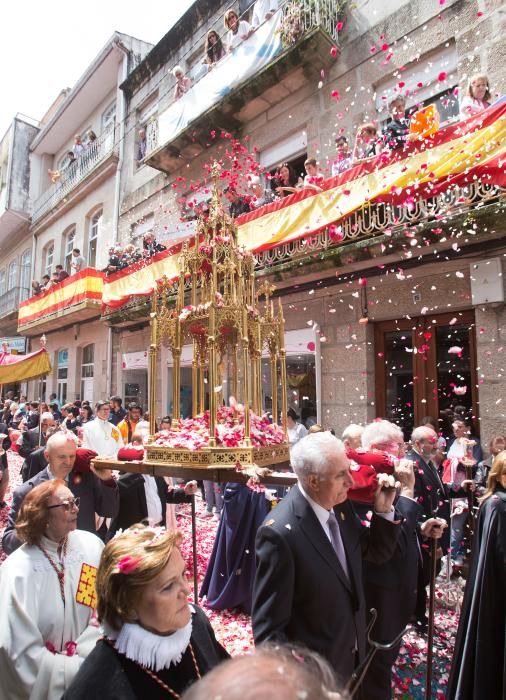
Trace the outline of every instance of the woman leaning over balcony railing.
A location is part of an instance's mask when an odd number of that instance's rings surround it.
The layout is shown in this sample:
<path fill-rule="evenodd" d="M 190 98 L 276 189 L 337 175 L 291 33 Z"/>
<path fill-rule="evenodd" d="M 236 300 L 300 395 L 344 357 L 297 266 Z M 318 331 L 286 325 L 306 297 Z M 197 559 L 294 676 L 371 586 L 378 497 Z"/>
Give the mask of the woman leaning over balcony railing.
<path fill-rule="evenodd" d="M 226 50 L 221 39 L 215 30 L 210 30 L 207 35 L 205 45 L 205 55 L 203 63 L 207 65 L 208 71 L 226 55 Z"/>

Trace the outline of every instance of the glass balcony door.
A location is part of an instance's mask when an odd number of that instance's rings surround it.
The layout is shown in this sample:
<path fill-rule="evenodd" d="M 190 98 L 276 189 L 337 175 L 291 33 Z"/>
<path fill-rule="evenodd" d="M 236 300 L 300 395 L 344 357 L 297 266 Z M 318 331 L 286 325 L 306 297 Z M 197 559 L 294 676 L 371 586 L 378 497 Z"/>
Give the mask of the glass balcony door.
<path fill-rule="evenodd" d="M 399 424 L 408 438 L 411 431 L 426 416 L 432 416 L 439 421 L 440 429 L 446 434 L 451 434 L 451 421 L 454 413 L 459 413 L 471 421 L 475 434 L 479 432 L 478 411 L 474 311 L 468 311 L 452 314 L 434 315 L 375 324 L 375 354 L 376 414 Z"/>

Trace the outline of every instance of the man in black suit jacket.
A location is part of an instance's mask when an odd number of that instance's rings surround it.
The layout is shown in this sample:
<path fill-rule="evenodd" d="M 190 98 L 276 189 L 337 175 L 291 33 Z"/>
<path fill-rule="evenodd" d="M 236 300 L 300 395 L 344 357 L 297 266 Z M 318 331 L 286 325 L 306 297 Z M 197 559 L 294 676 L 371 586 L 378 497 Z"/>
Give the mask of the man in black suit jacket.
<path fill-rule="evenodd" d="M 18 513 L 22 502 L 26 494 L 35 486 L 49 479 L 58 478 L 68 481 L 69 488 L 75 496 L 80 498 L 80 504 L 76 527 L 96 534 L 95 513 L 104 517 L 115 517 L 118 511 L 119 502 L 118 487 L 109 470 L 100 470 L 94 471 L 89 465 L 89 458 L 81 461 L 86 464 L 81 464 L 78 471 L 74 467 L 76 460 L 76 442 L 65 433 L 56 433 L 49 438 L 46 447 L 46 456 L 49 462 L 48 466 L 31 480 L 23 484 L 14 491 L 12 503 L 7 525 L 2 538 L 2 546 L 6 554 L 10 554 L 22 544 L 16 535 L 15 526 Z"/>
<path fill-rule="evenodd" d="M 412 449 L 408 453 L 406 457 L 414 461 L 415 481 L 414 495 L 422 510 L 422 520 L 426 520 L 436 515 L 446 522 L 448 526 L 444 532 L 440 544 L 441 551 L 438 560 L 438 573 L 441 567 L 441 556 L 448 553 L 450 542 L 450 525 L 451 519 L 450 498 L 466 497 L 468 488 L 474 488 L 474 482 L 470 480 L 464 480 L 459 488 L 443 483 L 437 470 L 432 461 L 437 449 L 437 433 L 428 425 L 415 428 L 412 433 L 411 438 Z M 417 621 L 424 626 L 427 624 L 426 613 L 426 593 L 425 589 L 430 579 L 430 549 L 427 542 L 421 539 L 421 568 L 419 572 L 419 581 L 416 611 Z"/>
<path fill-rule="evenodd" d="M 347 497 L 352 481 L 350 466 L 342 442 L 326 431 L 306 436 L 291 449 L 291 462 L 299 482 L 266 519 L 257 534 L 256 545 L 257 567 L 253 598 L 252 620 L 254 637 L 257 644 L 267 640 L 300 643 L 319 653 L 329 661 L 342 681 L 346 682 L 365 654 L 366 640 L 366 609 L 363 591 L 362 558 L 382 562 L 392 556 L 400 530 L 398 522 L 393 522 L 395 489 L 378 489 L 370 528 L 363 527 Z"/>
<path fill-rule="evenodd" d="M 46 455 L 46 446 L 44 445 L 34 450 L 25 460 L 21 469 L 21 473 L 22 481 L 25 482 L 32 479 L 47 466 L 48 462 Z"/>
<path fill-rule="evenodd" d="M 31 453 L 40 446 L 45 446 L 47 441 L 47 434 L 49 429 L 56 427 L 56 422 L 53 416 L 50 412 L 46 412 L 41 415 L 40 434 L 39 433 L 39 427 L 34 428 L 24 431 L 18 440 L 19 449 L 18 452 L 26 460 Z"/>
<path fill-rule="evenodd" d="M 421 555 L 418 537 L 419 526 L 427 536 L 440 536 L 441 522 L 433 518 L 419 525 L 422 511 L 414 496 L 415 479 L 412 461 L 404 459 L 404 437 L 402 431 L 397 425 L 385 420 L 373 421 L 363 429 L 362 444 L 367 451 L 387 455 L 396 460 L 395 475 L 400 484 L 399 496 L 395 502 L 396 509 L 403 517 L 398 541 L 393 555 L 388 561 L 380 563 L 365 561 L 364 566 L 364 591 L 368 609 L 376 608 L 378 616 L 372 631 L 372 638 L 383 644 L 389 644 L 399 636 L 412 619 L 416 609 L 419 564 Z M 374 657 L 364 679 L 362 688 L 364 696 L 371 700 L 389 700 L 391 696 L 392 669 L 399 652 L 401 640 L 389 650 L 378 651 Z M 357 505 L 357 511 L 365 521 L 365 513 L 370 507 Z"/>
<path fill-rule="evenodd" d="M 119 510 L 117 516 L 113 519 L 107 535 L 107 539 L 111 538 L 118 529 L 125 529 L 136 523 L 146 520 L 158 519 L 158 522 L 149 522 L 153 525 L 161 524 L 165 526 L 167 503 L 191 502 L 191 495 L 197 492 L 197 481 L 192 481 L 187 483 L 184 488 L 170 489 L 164 478 L 136 473 L 123 473 L 118 480 L 119 496 Z M 153 505 L 153 498 L 158 500 Z M 152 513 L 159 513 L 155 518 Z"/>

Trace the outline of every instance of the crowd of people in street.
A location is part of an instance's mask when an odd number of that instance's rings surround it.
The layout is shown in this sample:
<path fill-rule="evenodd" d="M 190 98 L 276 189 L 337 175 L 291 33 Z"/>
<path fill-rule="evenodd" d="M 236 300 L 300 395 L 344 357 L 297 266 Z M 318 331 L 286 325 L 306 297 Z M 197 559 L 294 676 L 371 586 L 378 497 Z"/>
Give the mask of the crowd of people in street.
<path fill-rule="evenodd" d="M 263 490 L 239 484 L 201 483 L 206 505 L 202 517 L 213 515 L 220 522 L 201 593 L 211 609 L 241 608 L 251 614 L 257 654 L 282 659 L 293 644 L 307 664 L 299 673 L 331 694 L 342 688 L 368 655 L 367 632 L 372 607 L 377 611 L 371 637 L 383 646 L 376 651 L 361 682 L 362 698 L 384 700 L 391 697 L 392 673 L 407 626 L 414 624 L 422 635 L 427 632 L 427 591 L 435 549 L 437 571 L 452 562 L 454 577 L 469 571 L 450 685 L 453 698 L 499 698 L 504 690 L 502 674 L 481 671 L 498 667 L 506 642 L 495 617 L 504 613 L 506 480 L 506 436 L 493 435 L 487 458 L 461 411 L 454 412 L 450 433 L 444 434 L 430 416 L 413 429 L 408 446 L 398 425 L 379 419 L 365 426 L 350 424 L 339 438 L 316 423 L 315 407 L 307 400 L 301 410 L 305 426 L 294 408 L 288 411 L 290 462 L 297 483 L 267 499 Z M 0 438 L 2 442 L 0 494 L 4 508 L 9 472 L 6 450 L 16 451 L 25 459 L 21 471 L 23 483 L 14 490 L 1 546 L 8 559 L 0 568 L 0 603 L 7 619 L 0 633 L 0 686 L 7 697 L 83 698 L 95 693 L 103 697 L 146 697 L 158 687 L 180 695 L 190 686 L 188 697 L 203 697 L 207 685 L 225 683 L 235 663 L 217 641 L 206 616 L 196 604 L 188 604 L 189 592 L 176 524 L 175 504 L 188 502 L 198 490 L 197 481 L 175 484 L 161 477 L 92 466 L 94 457 L 125 462 L 144 459 L 144 444 L 150 432 L 149 417 L 135 401 L 125 408 L 119 395 L 95 403 L 77 401 L 61 405 L 53 393 L 47 403 L 7 395 L 1 405 Z M 154 434 L 171 428 L 171 417 L 163 416 Z M 476 591 L 477 584 L 487 591 L 487 601 Z M 92 617 L 96 609 L 102 632 Z"/>

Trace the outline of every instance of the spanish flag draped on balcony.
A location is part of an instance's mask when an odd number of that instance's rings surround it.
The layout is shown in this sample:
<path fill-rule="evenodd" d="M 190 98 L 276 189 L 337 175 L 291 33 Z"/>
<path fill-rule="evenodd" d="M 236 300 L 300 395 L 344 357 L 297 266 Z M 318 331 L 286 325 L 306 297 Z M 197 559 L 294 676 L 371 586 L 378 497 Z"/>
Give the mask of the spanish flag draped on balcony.
<path fill-rule="evenodd" d="M 0 351 L 0 385 L 23 381 L 34 379 L 46 375 L 52 371 L 50 360 L 47 352 L 44 347 L 39 350 L 24 356 L 13 355 L 5 351 Z"/>
<path fill-rule="evenodd" d="M 495 186 L 506 187 L 506 98 L 503 98 L 479 115 L 446 127 L 427 139 L 410 144 L 404 151 L 381 155 L 359 163 L 340 175 L 325 181 L 323 191 L 318 193 L 305 189 L 237 218 L 239 242 L 248 249 L 258 252 L 312 235 L 331 225 L 337 225 L 367 204 L 383 202 L 408 206 L 418 200 L 433 197 L 455 186 L 462 186 L 478 181 Z M 181 247 L 176 246 L 104 279 L 102 303 L 106 306 L 119 309 L 134 296 L 150 295 L 156 281 L 165 276 L 171 279 L 177 276 L 177 260 Z M 71 302 L 69 298 L 76 298 L 82 293 L 100 294 L 98 287 L 93 290 L 67 291 L 57 299 L 49 296 L 25 302 L 20 306 L 19 325 Z"/>
<path fill-rule="evenodd" d="M 22 331 L 32 324 L 45 320 L 51 317 L 57 318 L 64 315 L 70 309 L 86 302 L 95 302 L 99 304 L 102 299 L 104 274 L 100 271 L 90 268 L 86 268 L 70 276 L 42 293 L 23 301 L 20 305 L 18 316 L 18 331 Z"/>

